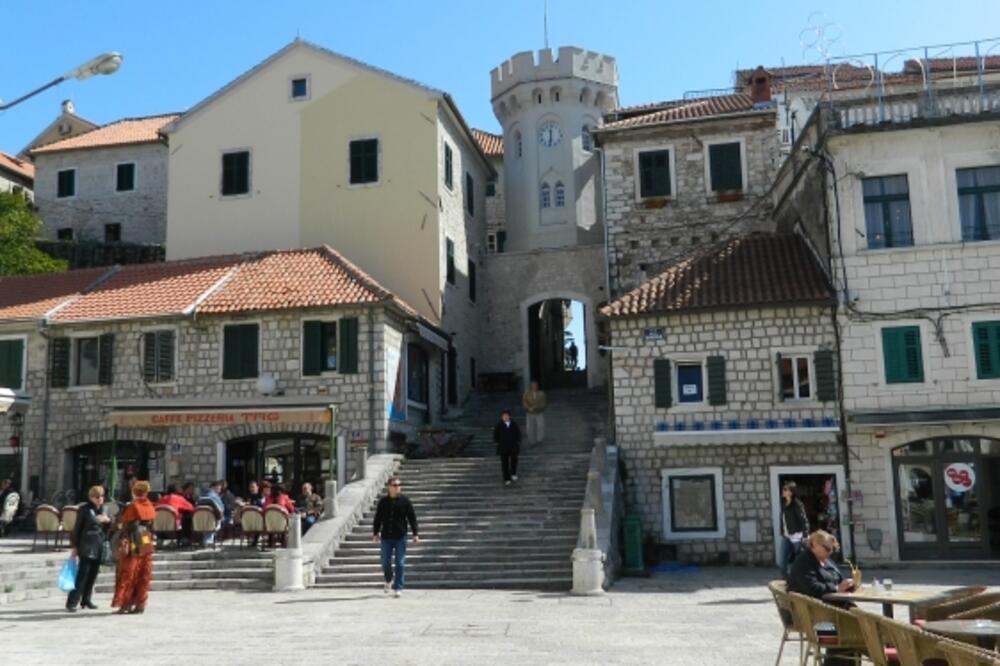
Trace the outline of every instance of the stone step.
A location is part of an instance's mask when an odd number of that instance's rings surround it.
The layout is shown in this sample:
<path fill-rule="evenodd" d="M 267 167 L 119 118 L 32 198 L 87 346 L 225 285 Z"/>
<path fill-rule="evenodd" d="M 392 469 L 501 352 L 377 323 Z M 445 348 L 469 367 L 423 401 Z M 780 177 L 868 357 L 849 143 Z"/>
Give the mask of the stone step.
<path fill-rule="evenodd" d="M 429 541 L 421 540 L 421 543 L 408 546 L 408 555 L 419 549 L 439 555 L 469 553 L 473 551 L 523 553 L 530 548 L 530 552 L 554 554 L 565 551 L 568 555 L 575 546 L 578 539 L 574 536 L 557 539 L 550 539 L 544 542 L 504 538 L 487 541 L 481 540 L 473 540 L 459 541 L 455 540 Z M 380 548 L 370 540 L 357 539 L 344 542 L 337 550 L 337 553 L 366 553 L 372 556 L 378 556 Z"/>
<path fill-rule="evenodd" d="M 542 550 L 531 553 L 510 550 L 496 553 L 487 558 L 491 561 L 504 562 L 512 561 L 535 562 L 565 562 L 568 556 L 560 550 L 546 551 Z M 407 550 L 407 562 L 469 562 L 468 555 L 460 550 L 445 553 L 439 552 L 427 552 L 417 546 Z M 323 568 L 347 564 L 379 564 L 378 550 L 367 551 L 356 550 L 339 552 L 325 564 Z"/>
<path fill-rule="evenodd" d="M 513 560 L 451 561 L 431 561 L 411 560 L 408 556 L 406 566 L 407 572 L 426 573 L 448 572 L 465 574 L 481 572 L 485 570 L 495 573 L 499 572 L 508 573 L 515 571 L 538 571 L 542 570 L 562 572 L 573 567 L 568 557 L 558 561 L 552 560 L 520 562 Z M 345 574 L 376 574 L 382 572 L 379 562 L 340 562 L 323 568 L 322 576 L 339 576 Z"/>
<path fill-rule="evenodd" d="M 454 577 L 450 580 L 436 581 L 407 580 L 406 589 L 510 589 L 549 590 L 569 590 L 572 586 L 572 575 L 561 576 L 556 576 L 489 578 L 474 581 Z M 368 588 L 382 590 L 382 578 L 374 578 L 366 581 L 326 581 L 322 583 L 317 583 L 314 587 L 335 589 L 348 588 Z"/>
<path fill-rule="evenodd" d="M 548 527 L 543 530 L 536 528 L 523 528 L 517 527 L 506 529 L 500 529 L 491 526 L 478 529 L 462 529 L 454 528 L 421 530 L 421 541 L 426 540 L 433 543 L 475 541 L 509 541 L 519 539 L 534 539 L 539 542 L 543 539 L 563 537 L 568 538 L 576 538 L 578 531 L 577 527 L 560 526 Z M 371 529 L 354 531 L 348 536 L 346 542 L 370 539 Z"/>
<path fill-rule="evenodd" d="M 19 602 L 56 597 L 65 597 L 66 593 L 62 592 L 54 585 L 50 587 L 44 588 L 23 589 L 6 593 L 0 592 L 0 606 L 6 605 Z"/>
<path fill-rule="evenodd" d="M 220 570 L 216 569 L 177 569 L 173 570 L 154 567 L 153 579 L 176 581 L 180 580 L 215 579 L 225 578 L 273 580 L 273 569 L 247 569 L 237 568 Z M 103 581 L 105 577 L 113 583 L 114 577 L 113 573 L 103 574 L 98 577 Z"/>
<path fill-rule="evenodd" d="M 194 590 L 219 589 L 224 590 L 269 590 L 273 588 L 273 579 L 263 580 L 255 578 L 223 578 L 176 580 L 156 580 L 155 571 L 151 587 L 151 591 Z M 110 583 L 99 583 L 95 585 L 95 591 L 99 593 L 114 593 L 114 584 L 112 580 Z"/>
<path fill-rule="evenodd" d="M 563 587 L 568 590 L 572 583 L 572 569 L 552 570 L 491 571 L 481 576 L 463 576 L 448 572 L 411 572 L 407 567 L 406 586 L 412 588 L 499 588 L 504 587 L 517 588 L 525 585 L 527 581 L 552 584 L 553 587 Z M 317 575 L 316 586 L 356 586 L 365 585 L 382 586 L 384 579 L 380 571 L 374 571 L 368 574 Z"/>

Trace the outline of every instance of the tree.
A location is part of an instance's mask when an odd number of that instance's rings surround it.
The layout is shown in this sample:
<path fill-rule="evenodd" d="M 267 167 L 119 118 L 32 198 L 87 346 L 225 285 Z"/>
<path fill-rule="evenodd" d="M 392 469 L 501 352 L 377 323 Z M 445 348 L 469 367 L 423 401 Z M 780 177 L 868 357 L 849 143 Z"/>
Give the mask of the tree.
<path fill-rule="evenodd" d="M 7 276 L 56 272 L 66 271 L 68 262 L 55 259 L 38 249 L 35 245 L 41 226 L 41 221 L 30 209 L 27 200 L 20 194 L 0 193 L 0 277 Z"/>

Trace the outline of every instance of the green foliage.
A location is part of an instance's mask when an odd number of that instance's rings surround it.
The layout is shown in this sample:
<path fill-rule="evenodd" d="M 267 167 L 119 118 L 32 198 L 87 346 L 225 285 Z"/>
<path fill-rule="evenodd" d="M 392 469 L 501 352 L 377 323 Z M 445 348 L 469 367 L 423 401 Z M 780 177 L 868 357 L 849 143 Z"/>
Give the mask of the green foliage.
<path fill-rule="evenodd" d="M 21 194 L 0 193 L 0 277 L 6 276 L 58 272 L 66 271 L 68 262 L 54 259 L 37 248 L 35 244 L 41 228 L 41 221 L 29 208 L 28 203 Z"/>

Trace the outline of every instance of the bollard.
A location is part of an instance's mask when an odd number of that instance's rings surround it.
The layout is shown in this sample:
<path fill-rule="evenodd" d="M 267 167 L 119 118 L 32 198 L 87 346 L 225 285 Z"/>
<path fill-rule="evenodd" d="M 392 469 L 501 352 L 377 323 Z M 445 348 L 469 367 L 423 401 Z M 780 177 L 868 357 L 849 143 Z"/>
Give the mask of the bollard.
<path fill-rule="evenodd" d="M 338 483 L 335 481 L 326 481 L 325 486 L 324 511 L 322 517 L 323 520 L 335 518 L 339 510 L 338 497 L 337 499 Z"/>
<path fill-rule="evenodd" d="M 301 521 L 297 515 L 292 515 L 289 520 L 288 547 L 284 549 L 277 549 L 274 554 L 275 576 L 274 591 L 282 592 L 287 591 L 296 591 L 304 589 L 303 578 L 304 571 L 303 566 L 303 555 L 301 545 Z"/>

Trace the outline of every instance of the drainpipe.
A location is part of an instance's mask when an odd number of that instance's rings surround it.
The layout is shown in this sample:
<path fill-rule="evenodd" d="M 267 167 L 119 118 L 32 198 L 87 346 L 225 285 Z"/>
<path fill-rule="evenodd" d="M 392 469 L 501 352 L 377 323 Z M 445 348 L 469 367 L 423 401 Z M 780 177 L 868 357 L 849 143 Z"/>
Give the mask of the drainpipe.
<path fill-rule="evenodd" d="M 367 310 L 368 336 L 368 351 L 369 355 L 368 370 L 369 398 L 369 422 L 368 426 L 369 434 L 369 449 L 373 452 L 377 452 L 375 445 L 375 412 L 376 406 L 375 373 L 374 369 L 375 357 L 375 343 L 374 316 L 372 308 L 370 306 Z"/>
<path fill-rule="evenodd" d="M 39 498 L 44 502 L 45 492 L 45 484 L 47 469 L 47 456 L 49 423 L 50 389 L 50 373 L 52 360 L 51 355 L 51 339 L 47 330 L 44 325 L 39 327 L 39 333 L 45 340 L 46 344 L 44 380 L 44 396 L 42 404 L 42 422 L 40 468 L 39 481 Z"/>

